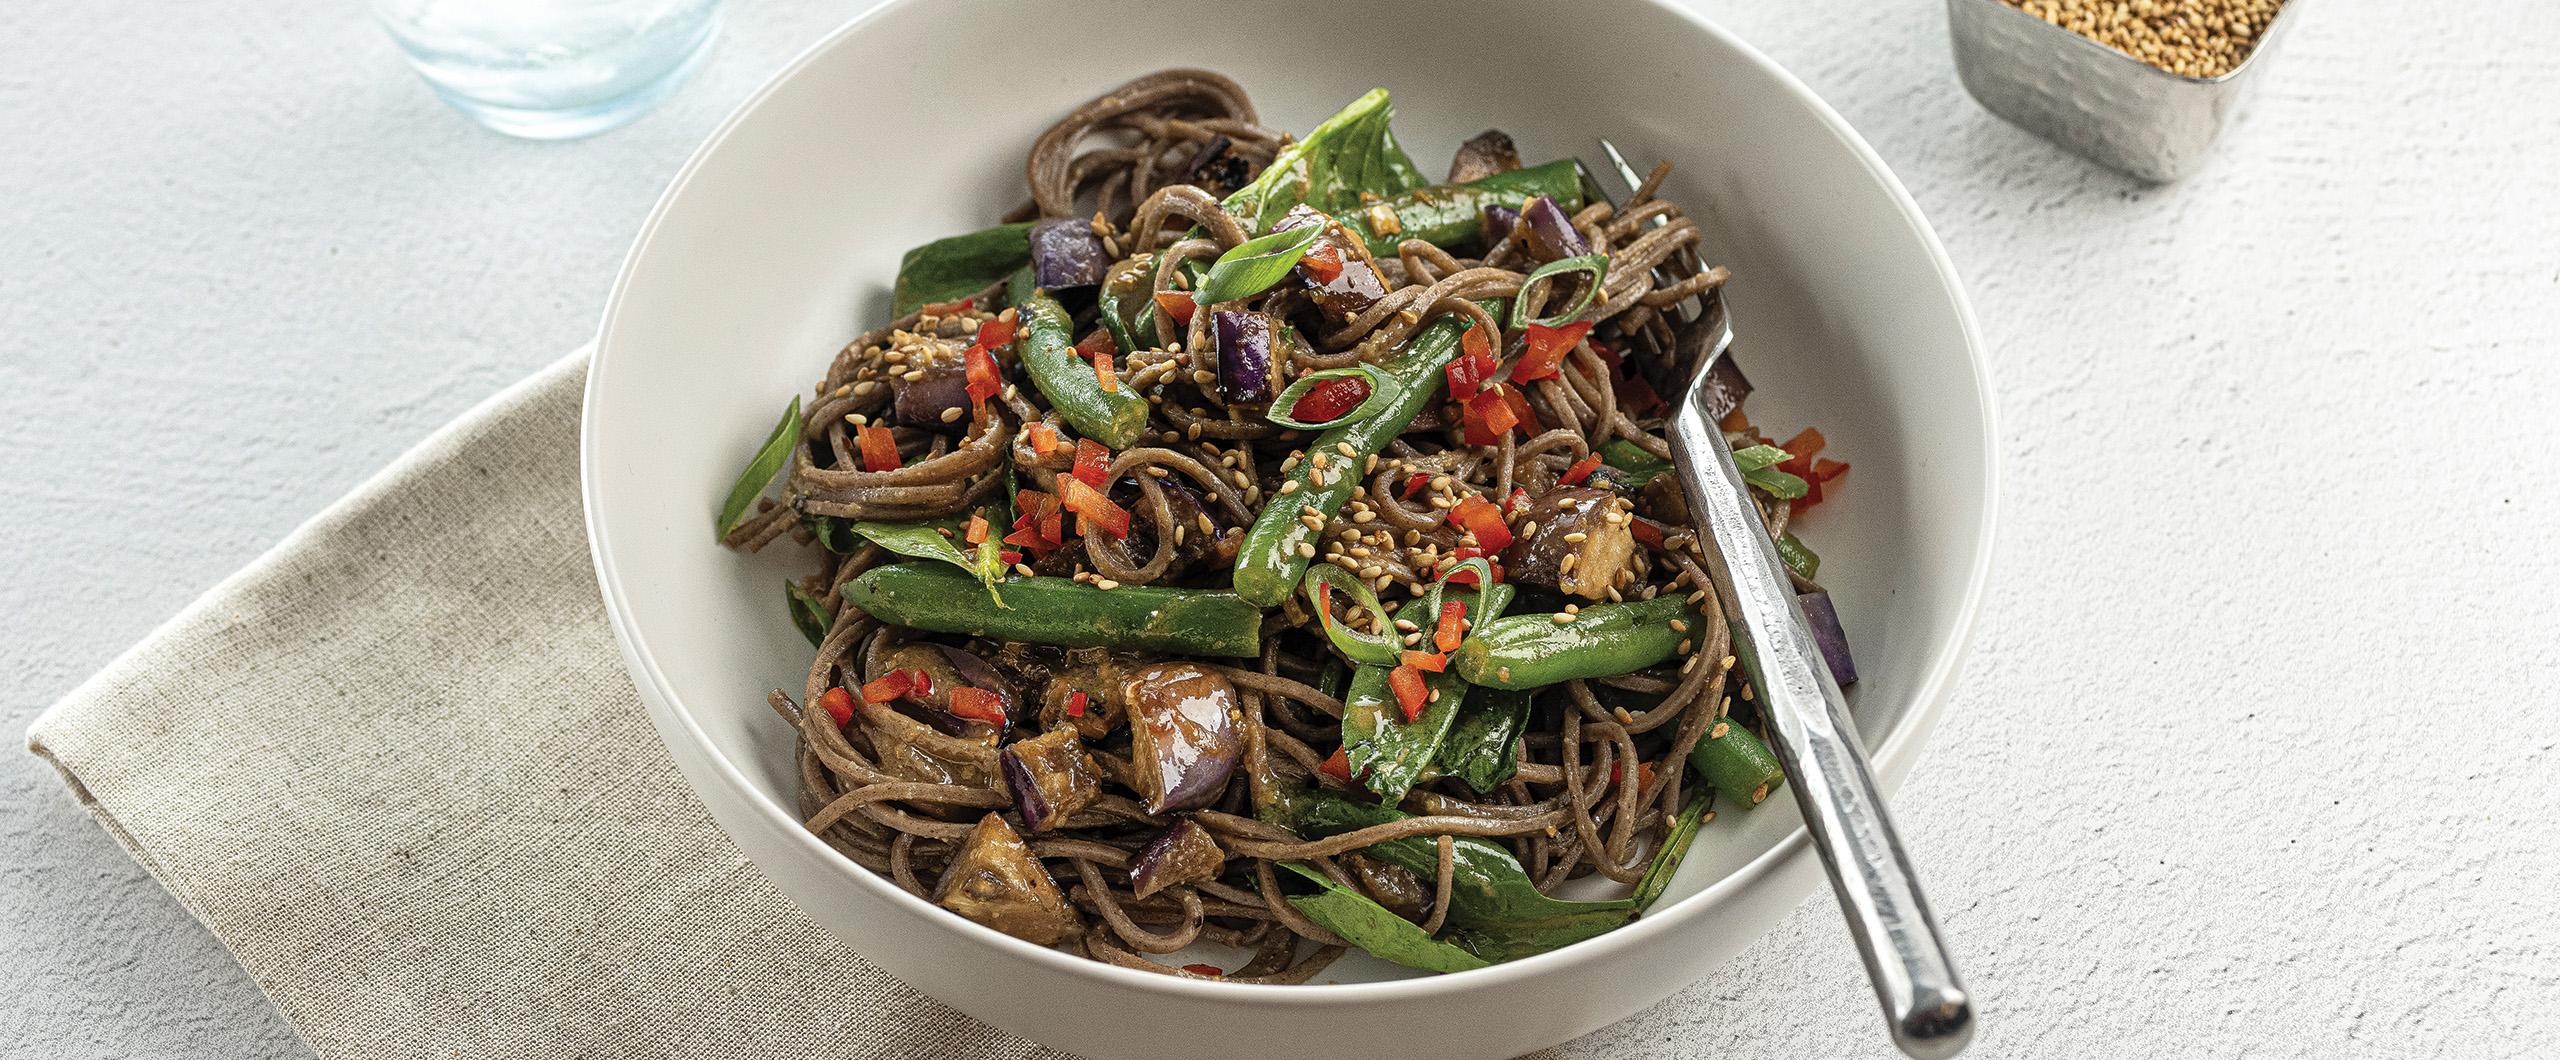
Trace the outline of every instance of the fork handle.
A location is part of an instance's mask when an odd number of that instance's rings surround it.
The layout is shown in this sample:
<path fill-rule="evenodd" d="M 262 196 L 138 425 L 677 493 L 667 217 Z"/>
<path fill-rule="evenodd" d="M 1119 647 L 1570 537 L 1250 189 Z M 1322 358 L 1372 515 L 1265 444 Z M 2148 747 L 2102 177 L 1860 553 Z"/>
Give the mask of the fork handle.
<path fill-rule="evenodd" d="M 1720 430 L 1706 413 L 1703 390 L 1694 387 L 1675 418 L 1669 439 L 1695 524 L 1713 543 L 1702 555 L 1731 629 L 1737 660 L 1758 694 L 1783 768 L 1865 964 L 1897 1045 L 1910 1056 L 1931 1060 L 1953 1056 L 1970 1042 L 1973 1010 L 1902 847 L 1846 708 L 1845 699 L 1814 642 L 1784 567 Z"/>

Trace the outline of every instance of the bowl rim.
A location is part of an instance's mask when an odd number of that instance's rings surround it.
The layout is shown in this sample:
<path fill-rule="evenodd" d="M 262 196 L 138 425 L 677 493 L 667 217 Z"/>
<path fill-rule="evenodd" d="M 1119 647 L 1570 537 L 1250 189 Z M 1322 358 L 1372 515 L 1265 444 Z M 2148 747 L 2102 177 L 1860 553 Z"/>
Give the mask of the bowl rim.
<path fill-rule="evenodd" d="M 581 402 L 579 482 L 585 529 L 608 619 L 620 643 L 626 670 L 670 708 L 662 713 L 684 731 L 718 780 L 771 825 L 884 901 L 905 904 L 984 944 L 1070 976 L 1095 976 L 1112 985 L 1199 1000 L 1241 1000 L 1292 1008 L 1423 1000 L 1522 983 L 1582 962 L 1615 958 L 1735 895 L 1809 852 L 1809 834 L 1801 823 L 1757 857 L 1686 898 L 1603 934 L 1549 952 L 1466 971 L 1351 984 L 1253 984 L 1194 979 L 1125 968 L 1031 943 L 956 916 L 853 863 L 813 834 L 721 751 L 683 704 L 628 617 L 630 604 L 599 506 L 598 407 L 610 363 L 606 358 L 633 274 L 674 204 L 710 157 L 777 92 L 846 39 L 892 11 L 920 5 L 928 0 L 886 0 L 852 17 L 800 52 L 735 108 L 690 156 L 658 199 L 627 252 L 605 306 Z M 1964 338 L 1983 438 L 1978 469 L 1983 486 L 1968 575 L 1954 623 L 1931 652 L 1932 664 L 1915 688 L 1910 707 L 1870 756 L 1879 774 L 1908 766 L 1946 709 L 1979 623 L 1992 564 L 2000 504 L 1999 421 L 1981 330 L 1951 258 L 1911 195 L 1871 146 L 1823 99 L 1755 46 L 1672 0 L 1636 0 L 1671 15 L 1727 46 L 1809 109 L 1882 188 L 1924 249 Z"/>

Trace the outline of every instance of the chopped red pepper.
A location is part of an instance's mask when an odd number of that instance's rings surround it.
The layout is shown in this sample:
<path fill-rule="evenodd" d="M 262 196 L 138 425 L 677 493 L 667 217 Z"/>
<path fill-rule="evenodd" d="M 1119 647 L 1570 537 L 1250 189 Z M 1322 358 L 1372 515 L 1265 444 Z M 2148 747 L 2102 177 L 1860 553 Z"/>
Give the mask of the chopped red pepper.
<path fill-rule="evenodd" d="M 1591 340 L 1589 344 L 1595 353 L 1608 365 L 1613 368 L 1617 367 L 1623 363 L 1623 357 L 1609 346 L 1597 340 Z"/>
<path fill-rule="evenodd" d="M 1331 756 L 1323 762 L 1318 771 L 1344 784 L 1351 783 L 1351 778 L 1347 758 L 1347 747 L 1338 747 Z"/>
<path fill-rule="evenodd" d="M 851 694 L 841 687 L 831 687 L 819 697 L 818 704 L 839 728 L 850 722 L 854 710 L 854 706 Z"/>
<path fill-rule="evenodd" d="M 1525 488 L 1515 486 L 1510 497 L 1505 504 L 1504 509 L 1505 516 L 1516 514 L 1527 506 L 1531 499 Z"/>
<path fill-rule="evenodd" d="M 1066 713 L 1073 717 L 1082 717 L 1086 715 L 1090 696 L 1085 691 L 1071 691 L 1066 703 Z"/>
<path fill-rule="evenodd" d="M 1058 495 L 1045 495 L 1040 509 L 1038 527 L 1039 534 L 1052 548 L 1064 544 L 1063 520 L 1063 506 Z"/>
<path fill-rule="evenodd" d="M 1007 724 L 1008 719 L 1003 707 L 1002 695 L 993 691 L 971 687 L 962 687 L 952 690 L 950 713 L 963 718 L 1001 728 Z"/>
<path fill-rule="evenodd" d="M 1534 323 L 1526 326 L 1523 356 L 1515 366 L 1511 378 L 1517 383 L 1557 377 L 1557 367 L 1583 338 L 1593 325 L 1592 321 L 1582 321 L 1559 328 Z"/>
<path fill-rule="evenodd" d="M 1504 580 L 1503 570 L 1499 562 L 1489 556 L 1485 550 L 1470 546 L 1460 546 L 1452 551 L 1443 566 L 1453 566 L 1471 559 L 1485 558 L 1492 574 L 1492 580 L 1498 583 Z M 1471 585 L 1477 584 L 1477 573 L 1471 569 L 1451 575 L 1448 579 L 1450 584 Z"/>
<path fill-rule="evenodd" d="M 1451 652 L 1459 648 L 1466 624 L 1464 603 L 1456 600 L 1450 600 L 1443 603 L 1434 632 L 1433 644 L 1441 653 Z"/>
<path fill-rule="evenodd" d="M 1314 423 L 1325 423 L 1347 414 L 1369 398 L 1372 388 L 1365 379 L 1353 375 L 1320 381 L 1296 401 L 1287 415 L 1297 420 Z"/>
<path fill-rule="evenodd" d="M 972 346 L 965 352 L 965 374 L 967 391 L 973 401 L 983 402 L 997 395 L 1002 389 L 1001 375 L 992 357 L 985 346 Z"/>
<path fill-rule="evenodd" d="M 1526 400 L 1525 395 L 1518 387 L 1505 384 L 1495 384 L 1497 389 L 1511 413 L 1516 427 L 1526 436 L 1538 434 L 1542 429 L 1542 423 Z"/>
<path fill-rule="evenodd" d="M 1019 564 L 1024 554 L 1017 550 L 1006 549 L 999 552 L 999 559 L 1008 566 Z"/>
<path fill-rule="evenodd" d="M 1660 551 L 1666 548 L 1665 537 L 1660 527 L 1646 519 L 1639 517 L 1631 521 L 1630 532 L 1635 540 L 1649 549 Z"/>
<path fill-rule="evenodd" d="M 1017 515 L 1011 528 L 1019 529 L 1034 522 L 1038 506 L 1046 494 L 1030 489 L 1023 489 L 1018 491 L 1015 503 Z"/>
<path fill-rule="evenodd" d="M 1182 966 L 1183 970 L 1200 975 L 1222 977 L 1225 973 L 1215 966 L 1204 964 L 1189 964 Z"/>
<path fill-rule="evenodd" d="M 974 308 L 974 296 L 952 302 L 940 303 L 928 303 L 920 306 L 920 313 L 924 315 L 943 317 L 953 316 L 969 312 Z"/>
<path fill-rule="evenodd" d="M 1106 472 L 1112 457 L 1109 448 L 1090 438 L 1078 439 L 1073 476 L 1087 485 L 1099 489 L 1107 485 Z"/>
<path fill-rule="evenodd" d="M 867 425 L 858 429 L 857 436 L 858 445 L 866 471 L 881 472 L 896 470 L 902 467 L 902 459 L 889 428 L 875 425 Z"/>
<path fill-rule="evenodd" d="M 1401 661 L 1404 666 L 1435 673 L 1445 672 L 1447 660 L 1445 653 L 1428 653 L 1410 650 L 1406 650 L 1401 653 Z"/>
<path fill-rule="evenodd" d="M 892 671 L 880 678 L 861 686 L 865 702 L 880 703 L 888 702 L 915 692 L 918 671 L 902 670 Z"/>
<path fill-rule="evenodd" d="M 1115 355 L 1120 352 L 1116 340 L 1107 329 L 1098 328 L 1075 345 L 1074 351 L 1078 356 L 1089 360 L 1101 353 L 1109 353 Z"/>
<path fill-rule="evenodd" d="M 1034 450 L 1037 455 L 1045 457 L 1057 449 L 1061 440 L 1056 430 L 1044 422 L 1033 422 L 1026 427 Z"/>
<path fill-rule="evenodd" d="M 1183 292 L 1167 291 L 1155 294 L 1154 298 L 1158 309 L 1172 318 L 1177 325 L 1187 327 L 1198 309 L 1193 295 Z"/>
<path fill-rule="evenodd" d="M 1470 495 L 1451 510 L 1451 519 L 1463 530 L 1474 533 L 1477 539 L 1477 546 L 1487 554 L 1498 553 L 1507 548 L 1513 538 L 1499 510 L 1479 495 Z"/>
<path fill-rule="evenodd" d="M 1410 665 L 1397 665 L 1390 673 L 1389 683 L 1397 699 L 1404 721 L 1410 723 L 1416 720 L 1428 705 L 1428 689 L 1419 670 Z"/>
<path fill-rule="evenodd" d="M 981 544 L 986 540 L 989 528 L 989 524 L 982 514 L 973 514 L 966 525 L 964 540 L 972 544 Z"/>
<path fill-rule="evenodd" d="M 935 687 L 930 672 L 920 669 L 908 671 L 913 675 L 914 688 L 911 694 L 920 697 L 932 695 Z"/>
<path fill-rule="evenodd" d="M 1618 403 L 1632 415 L 1639 416 L 1645 415 L 1663 404 L 1662 400 L 1648 382 L 1640 375 L 1632 373 L 1617 373 L 1612 383 Z"/>
<path fill-rule="evenodd" d="M 1444 369 L 1452 397 L 1462 399 L 1475 395 L 1499 370 L 1499 362 L 1493 351 L 1494 338 L 1480 322 L 1471 327 L 1462 337 L 1462 353 Z"/>
<path fill-rule="evenodd" d="M 1480 392 L 1465 401 L 1462 414 L 1466 442 L 1471 445 L 1497 445 L 1503 434 L 1517 424 L 1516 417 L 1497 389 Z"/>
<path fill-rule="evenodd" d="M 1342 271 L 1343 264 L 1340 252 L 1330 245 L 1321 245 L 1309 252 L 1300 259 L 1300 267 L 1304 269 L 1309 279 L 1319 285 L 1332 283 Z"/>
<path fill-rule="evenodd" d="M 1096 527 L 1115 538 L 1126 538 L 1131 522 L 1131 515 L 1080 479 L 1070 477 L 1060 479 L 1061 500 L 1066 510 L 1075 512 L 1081 519 L 1080 528 L 1089 531 Z"/>
<path fill-rule="evenodd" d="M 1107 392 L 1115 392 L 1120 388 L 1114 367 L 1114 358 L 1112 352 L 1097 350 L 1093 358 L 1095 370 L 1100 388 Z"/>
<path fill-rule="evenodd" d="M 1592 453 L 1574 464 L 1558 479 L 1558 486 L 1568 486 L 1580 483 L 1591 475 L 1602 463 L 1601 457 L 1596 453 Z"/>
<path fill-rule="evenodd" d="M 1025 526 L 1015 530 L 1001 539 L 1002 543 L 1040 551 L 1054 546 L 1040 537 L 1036 526 Z M 1036 514 L 1032 517 L 1036 520 Z"/>
<path fill-rule="evenodd" d="M 1016 329 L 1015 324 L 1001 319 L 991 319 L 980 325 L 976 335 L 976 346 L 991 350 L 1009 344 L 1014 340 Z"/>
<path fill-rule="evenodd" d="M 1404 486 L 1400 491 L 1400 499 L 1409 500 L 1417 495 L 1428 486 L 1432 477 L 1429 473 L 1416 472 L 1408 477 Z"/>

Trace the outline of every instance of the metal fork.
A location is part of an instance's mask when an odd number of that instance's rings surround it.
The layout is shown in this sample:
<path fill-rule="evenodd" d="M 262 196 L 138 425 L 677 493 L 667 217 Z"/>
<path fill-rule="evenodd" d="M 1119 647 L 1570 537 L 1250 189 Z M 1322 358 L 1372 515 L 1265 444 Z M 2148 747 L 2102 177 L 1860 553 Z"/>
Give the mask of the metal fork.
<path fill-rule="evenodd" d="M 1730 347 L 1733 333 L 1720 288 L 1703 298 L 1705 348 L 1693 359 L 1672 420 L 1668 438 L 1697 533 L 1712 545 L 1703 556 L 1731 631 L 1737 661 L 1757 693 L 1779 758 L 1900 1049 L 1915 1058 L 1938 1060 L 1959 1053 L 1971 1039 L 1974 1021 L 1970 997 L 1958 978 L 1879 790 L 1838 685 L 1815 643 L 1787 573 L 1711 409 L 1710 368 Z M 1599 143 L 1632 194 L 1641 179 L 1605 138 Z"/>

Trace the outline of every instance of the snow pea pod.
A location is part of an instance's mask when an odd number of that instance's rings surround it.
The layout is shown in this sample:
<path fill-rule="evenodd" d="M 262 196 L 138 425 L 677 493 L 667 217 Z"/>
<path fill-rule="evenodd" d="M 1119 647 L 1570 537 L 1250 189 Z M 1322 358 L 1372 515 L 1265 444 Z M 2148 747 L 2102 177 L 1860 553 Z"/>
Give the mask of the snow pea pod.
<path fill-rule="evenodd" d="M 1391 803 L 1400 800 L 1434 762 L 1466 699 L 1471 687 L 1451 673 L 1423 673 L 1425 687 L 1436 696 L 1413 721 L 1405 721 L 1388 679 L 1393 667 L 1365 665 L 1357 667 L 1344 700 L 1342 731 L 1349 770 L 1366 787 Z"/>
<path fill-rule="evenodd" d="M 1702 612 L 1683 597 L 1667 593 L 1649 601 L 1603 604 L 1581 609 L 1567 621 L 1556 621 L 1563 613 L 1522 615 L 1498 620 L 1480 629 L 1453 653 L 1450 669 L 1476 685 L 1505 688 L 1534 688 L 1567 680 L 1629 673 L 1668 661 L 1706 625 Z"/>
<path fill-rule="evenodd" d="M 1316 532 L 1300 520 L 1310 513 L 1329 521 L 1363 479 L 1362 464 L 1402 432 L 1429 402 L 1436 400 L 1444 385 L 1443 368 L 1457 354 L 1468 317 L 1442 316 L 1423 329 L 1382 373 L 1402 386 L 1402 392 L 1390 406 L 1363 420 L 1324 431 L 1289 472 L 1280 492 L 1272 495 L 1242 543 L 1234 568 L 1234 586 L 1239 595 L 1258 606 L 1279 606 L 1297 585 L 1314 557 Z"/>
<path fill-rule="evenodd" d="M 1232 593 L 1147 586 L 1129 586 L 1108 590 L 1062 578 L 1023 578 L 1004 581 L 1002 602 L 967 572 L 943 563 L 901 563 L 874 568 L 846 583 L 843 594 L 851 604 L 884 621 L 919 629 L 1072 647 L 1100 647 L 1211 656 L 1253 656 L 1260 652 L 1261 611 Z"/>
<path fill-rule="evenodd" d="M 1078 357 L 1074 351 L 1076 340 L 1068 313 L 1053 299 L 1035 292 L 1017 300 L 1020 356 L 1033 381 L 1052 406 L 1082 435 L 1118 450 L 1134 445 L 1145 431 L 1150 410 L 1148 402 L 1131 388 L 1103 389 L 1093 363 Z"/>

